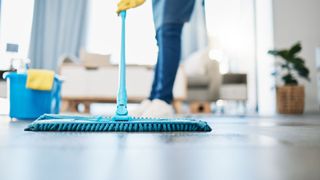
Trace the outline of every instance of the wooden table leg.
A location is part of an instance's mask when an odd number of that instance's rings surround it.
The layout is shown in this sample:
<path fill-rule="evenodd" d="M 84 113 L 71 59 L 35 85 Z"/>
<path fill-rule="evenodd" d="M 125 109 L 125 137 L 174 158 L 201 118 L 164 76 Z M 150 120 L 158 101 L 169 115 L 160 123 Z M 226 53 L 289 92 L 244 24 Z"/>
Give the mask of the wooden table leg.
<path fill-rule="evenodd" d="M 177 114 L 181 114 L 182 112 L 182 101 L 180 100 L 174 100 L 172 104 L 174 109 Z"/>
<path fill-rule="evenodd" d="M 193 113 L 211 113 L 211 109 L 210 104 L 209 102 L 201 102 L 196 101 L 192 102 L 189 104 L 190 112 Z"/>
<path fill-rule="evenodd" d="M 83 103 L 84 105 L 84 113 L 85 113 L 89 114 L 90 112 L 90 107 L 91 103 L 89 102 L 85 102 Z"/>
<path fill-rule="evenodd" d="M 60 107 L 61 112 L 67 112 L 69 109 L 70 104 L 68 100 L 62 100 L 61 105 L 61 109 Z"/>
<path fill-rule="evenodd" d="M 74 113 L 78 112 L 78 102 L 77 101 L 69 100 L 69 111 Z"/>

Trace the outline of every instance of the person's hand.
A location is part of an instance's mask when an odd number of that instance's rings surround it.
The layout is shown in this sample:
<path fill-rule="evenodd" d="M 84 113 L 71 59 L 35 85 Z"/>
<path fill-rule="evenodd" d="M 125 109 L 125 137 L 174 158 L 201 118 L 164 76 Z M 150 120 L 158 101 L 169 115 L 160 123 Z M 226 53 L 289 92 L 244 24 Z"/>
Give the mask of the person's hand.
<path fill-rule="evenodd" d="M 146 1 L 144 0 L 120 0 L 120 2 L 116 5 L 118 6 L 117 10 L 117 14 L 118 14 L 122 11 L 132 8 L 134 8 L 141 5 Z"/>

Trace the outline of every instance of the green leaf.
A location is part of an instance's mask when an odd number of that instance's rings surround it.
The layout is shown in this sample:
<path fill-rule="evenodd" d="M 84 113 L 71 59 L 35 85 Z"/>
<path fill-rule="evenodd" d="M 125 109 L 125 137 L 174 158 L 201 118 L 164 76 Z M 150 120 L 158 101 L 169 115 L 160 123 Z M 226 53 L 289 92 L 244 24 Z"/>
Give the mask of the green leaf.
<path fill-rule="evenodd" d="M 288 74 L 282 77 L 283 82 L 284 80 L 285 85 L 297 85 L 298 83 L 298 81 L 290 74 Z"/>
<path fill-rule="evenodd" d="M 290 48 L 289 53 L 291 56 L 295 56 L 294 55 L 302 50 L 301 43 L 299 42 L 295 44 Z"/>
<path fill-rule="evenodd" d="M 291 61 L 294 65 L 299 64 L 304 65 L 304 60 L 301 58 L 298 57 L 291 59 Z"/>
<path fill-rule="evenodd" d="M 270 74 L 273 76 L 277 76 L 279 74 L 277 73 L 279 72 L 275 71 Z"/>
<path fill-rule="evenodd" d="M 276 56 L 278 55 L 278 51 L 276 50 L 269 50 L 268 53 L 269 54 Z"/>
<path fill-rule="evenodd" d="M 268 53 L 275 56 L 279 56 L 286 60 L 290 57 L 288 55 L 289 51 L 287 50 L 272 50 L 268 51 Z"/>
<path fill-rule="evenodd" d="M 308 80 L 310 80 L 309 75 L 309 70 L 304 66 L 297 68 L 297 71 L 300 76 Z"/>

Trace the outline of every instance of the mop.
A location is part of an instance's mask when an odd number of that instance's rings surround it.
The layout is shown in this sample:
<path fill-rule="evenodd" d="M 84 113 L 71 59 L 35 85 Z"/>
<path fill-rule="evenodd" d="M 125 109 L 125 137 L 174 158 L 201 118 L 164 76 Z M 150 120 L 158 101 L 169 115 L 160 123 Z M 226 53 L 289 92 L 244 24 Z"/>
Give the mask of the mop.
<path fill-rule="evenodd" d="M 211 130 L 210 126 L 204 121 L 182 118 L 173 119 L 163 118 L 154 118 L 134 117 L 128 116 L 127 103 L 126 83 L 125 46 L 125 25 L 126 11 L 122 11 L 120 14 L 122 21 L 121 44 L 121 59 L 119 65 L 119 78 L 116 113 L 113 117 L 99 116 L 77 116 L 65 115 L 45 114 L 41 116 L 29 125 L 24 131 L 69 131 L 102 132 L 172 132 L 181 131 L 204 132 L 210 132 Z"/>

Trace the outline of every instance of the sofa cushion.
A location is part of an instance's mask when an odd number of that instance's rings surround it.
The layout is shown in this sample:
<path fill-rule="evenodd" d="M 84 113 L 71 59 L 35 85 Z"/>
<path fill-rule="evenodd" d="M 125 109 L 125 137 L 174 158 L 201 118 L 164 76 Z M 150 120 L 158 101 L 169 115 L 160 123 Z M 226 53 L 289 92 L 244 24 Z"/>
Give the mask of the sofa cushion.
<path fill-rule="evenodd" d="M 192 88 L 199 87 L 204 87 L 204 88 L 208 87 L 210 82 L 210 78 L 208 76 L 204 75 L 198 75 L 196 76 L 189 76 L 188 79 L 188 87 Z"/>
<path fill-rule="evenodd" d="M 207 74 L 206 70 L 207 62 L 210 61 L 208 54 L 209 53 L 207 49 L 202 49 L 204 50 L 200 50 L 192 54 L 183 62 L 186 74 L 188 75 L 186 76 L 194 76 L 203 75 Z"/>
<path fill-rule="evenodd" d="M 225 100 L 247 100 L 247 85 L 245 84 L 224 84 L 226 85 L 222 85 L 220 89 L 220 99 Z"/>
<path fill-rule="evenodd" d="M 116 98 L 118 82 L 117 84 L 118 66 L 108 66 L 100 67 L 96 69 L 88 69 L 81 65 L 64 65 L 60 68 L 61 76 L 63 76 L 65 80 L 62 87 L 62 97 L 72 99 L 82 98 L 101 99 L 111 99 L 113 102 Z M 127 92 L 129 101 L 139 101 L 144 99 L 148 97 L 152 83 L 153 75 L 154 71 L 151 68 L 143 66 L 128 66 L 126 71 L 127 75 Z M 182 100 L 186 98 L 186 84 L 187 80 L 183 70 L 179 67 L 176 77 L 173 90 L 174 98 Z"/>

